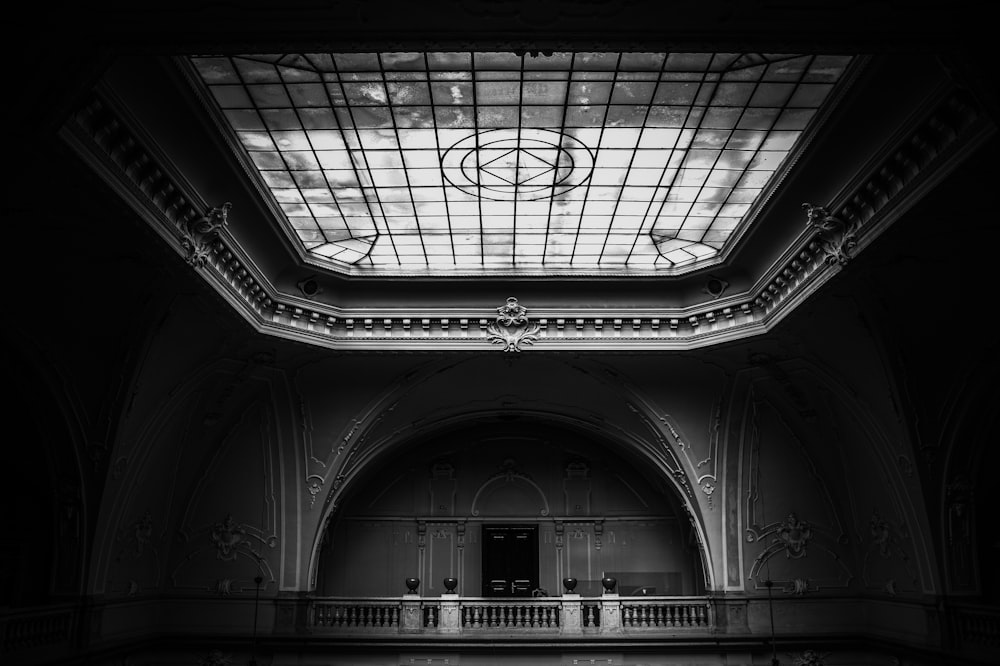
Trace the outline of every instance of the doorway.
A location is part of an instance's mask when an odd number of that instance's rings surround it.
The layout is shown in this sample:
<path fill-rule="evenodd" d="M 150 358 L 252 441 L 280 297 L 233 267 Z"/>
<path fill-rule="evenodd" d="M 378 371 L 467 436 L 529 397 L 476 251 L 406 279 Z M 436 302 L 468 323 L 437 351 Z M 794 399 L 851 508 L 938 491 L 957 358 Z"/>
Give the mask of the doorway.
<path fill-rule="evenodd" d="M 487 597 L 506 597 L 529 596 L 538 586 L 538 525 L 484 525 L 482 529 L 482 596 Z"/>

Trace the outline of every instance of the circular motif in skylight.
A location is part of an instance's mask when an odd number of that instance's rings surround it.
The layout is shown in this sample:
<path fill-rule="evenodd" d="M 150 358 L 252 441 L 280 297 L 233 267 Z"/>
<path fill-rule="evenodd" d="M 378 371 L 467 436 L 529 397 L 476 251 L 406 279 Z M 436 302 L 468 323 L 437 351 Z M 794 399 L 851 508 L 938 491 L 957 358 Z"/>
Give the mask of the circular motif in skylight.
<path fill-rule="evenodd" d="M 588 147 L 571 135 L 544 129 L 519 128 L 486 130 L 460 140 L 446 151 L 442 159 L 442 170 L 444 177 L 450 184 L 468 194 L 484 199 L 509 201 L 514 200 L 537 200 L 555 197 L 586 183 L 592 173 L 594 162 L 593 156 Z"/>

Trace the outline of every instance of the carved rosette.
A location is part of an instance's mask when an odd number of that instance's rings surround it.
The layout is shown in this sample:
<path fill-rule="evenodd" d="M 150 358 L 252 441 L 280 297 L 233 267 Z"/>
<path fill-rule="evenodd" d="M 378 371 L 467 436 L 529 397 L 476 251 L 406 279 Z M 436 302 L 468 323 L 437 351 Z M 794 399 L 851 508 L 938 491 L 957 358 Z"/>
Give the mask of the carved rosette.
<path fill-rule="evenodd" d="M 801 207 L 807 211 L 807 225 L 816 231 L 815 243 L 820 251 L 825 255 L 824 262 L 831 265 L 836 264 L 845 265 L 852 257 L 851 252 L 857 244 L 857 233 L 859 225 L 855 222 L 846 222 L 841 218 L 831 215 L 826 208 L 808 203 L 803 203 Z"/>
<path fill-rule="evenodd" d="M 228 212 L 232 203 L 226 202 L 222 206 L 209 209 L 204 215 L 199 218 L 188 219 L 180 221 L 177 226 L 181 234 L 181 244 L 187 254 L 185 258 L 188 264 L 198 268 L 206 266 L 211 253 L 212 245 L 219 237 L 219 233 L 227 223 Z"/>
<path fill-rule="evenodd" d="M 498 313 L 496 320 L 487 326 L 487 335 L 489 342 L 503 345 L 503 352 L 521 352 L 521 345 L 532 345 L 537 340 L 540 326 L 529 322 L 526 308 L 518 304 L 517 298 L 510 297 L 503 306 L 496 308 Z"/>

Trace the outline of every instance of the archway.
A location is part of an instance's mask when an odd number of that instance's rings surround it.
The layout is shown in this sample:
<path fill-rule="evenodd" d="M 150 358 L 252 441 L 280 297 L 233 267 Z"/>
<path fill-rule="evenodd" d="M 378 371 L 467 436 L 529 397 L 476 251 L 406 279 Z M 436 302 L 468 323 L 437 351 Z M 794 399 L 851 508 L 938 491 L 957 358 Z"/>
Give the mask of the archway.
<path fill-rule="evenodd" d="M 537 567 L 527 593 L 560 595 L 564 576 L 578 579 L 577 593 L 600 595 L 602 576 L 616 577 L 621 594 L 697 595 L 705 593 L 705 556 L 673 483 L 637 449 L 620 445 L 611 438 L 547 414 L 477 414 L 427 430 L 383 451 L 345 489 L 323 539 L 317 566 L 316 592 L 324 596 L 394 596 L 405 592 L 404 578 L 421 578 L 420 594 L 437 595 L 443 591 L 443 577 L 458 577 L 458 592 L 469 597 L 489 593 L 483 567 L 488 553 L 481 537 L 493 526 L 514 525 L 537 532 Z"/>

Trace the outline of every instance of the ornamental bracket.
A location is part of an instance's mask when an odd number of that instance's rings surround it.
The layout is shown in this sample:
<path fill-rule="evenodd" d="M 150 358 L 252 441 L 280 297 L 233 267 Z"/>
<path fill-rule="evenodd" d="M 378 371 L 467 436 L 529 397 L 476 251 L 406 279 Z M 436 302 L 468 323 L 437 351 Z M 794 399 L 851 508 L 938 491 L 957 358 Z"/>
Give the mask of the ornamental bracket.
<path fill-rule="evenodd" d="M 846 222 L 842 219 L 830 214 L 826 208 L 808 203 L 803 203 L 801 207 L 807 211 L 807 225 L 818 233 L 815 241 L 819 248 L 825 255 L 824 262 L 831 265 L 836 264 L 845 265 L 852 257 L 851 252 L 857 244 L 857 232 L 860 225 L 855 222 Z"/>
<path fill-rule="evenodd" d="M 533 344 L 537 340 L 540 329 L 539 325 L 528 321 L 526 308 L 518 304 L 517 299 L 509 296 L 505 305 L 496 308 L 498 314 L 495 322 L 489 324 L 487 328 L 488 339 L 491 343 L 503 345 L 502 351 L 507 352 L 513 351 L 518 352 L 522 351 L 521 346 Z"/>
<path fill-rule="evenodd" d="M 220 231 L 227 223 L 228 212 L 231 207 L 231 202 L 225 202 L 222 206 L 209 209 L 204 215 L 198 218 L 183 220 L 177 225 L 181 233 L 181 244 L 187 253 L 185 259 L 188 264 L 197 268 L 203 267 L 208 263 L 212 244 L 219 236 Z"/>

